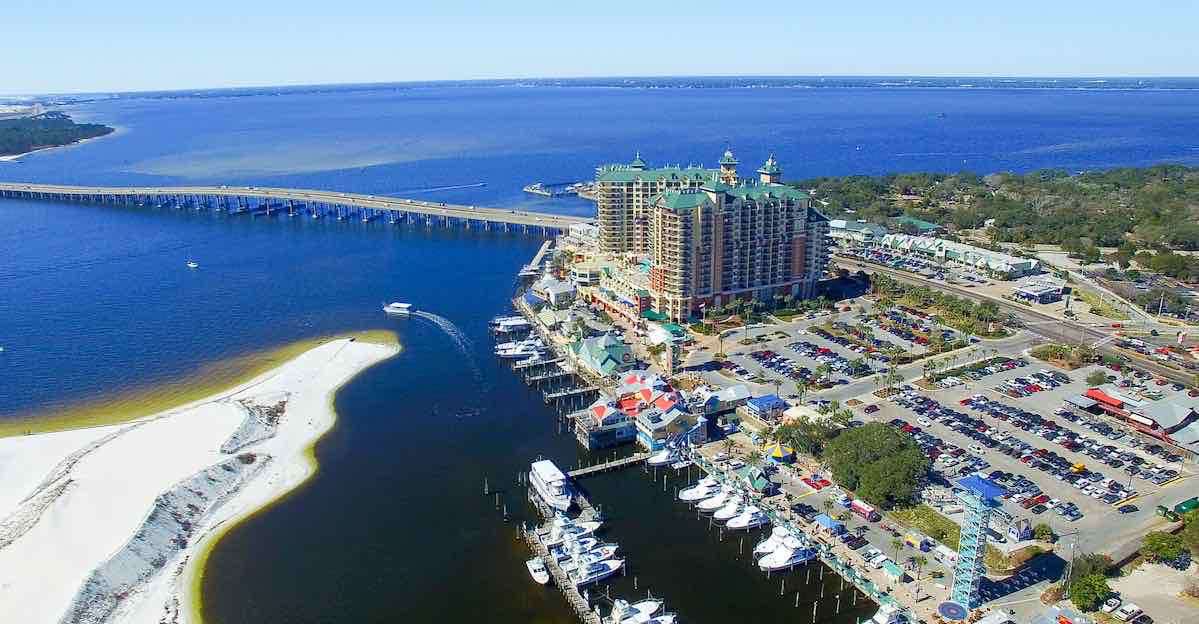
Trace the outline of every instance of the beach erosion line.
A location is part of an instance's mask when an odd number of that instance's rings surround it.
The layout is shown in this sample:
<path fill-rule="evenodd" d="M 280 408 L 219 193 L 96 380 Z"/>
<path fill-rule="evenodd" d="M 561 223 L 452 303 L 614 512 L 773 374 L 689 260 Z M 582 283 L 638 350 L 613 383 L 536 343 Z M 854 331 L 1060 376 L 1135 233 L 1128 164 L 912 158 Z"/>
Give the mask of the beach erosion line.
<path fill-rule="evenodd" d="M 7 589 L 0 601 L 0 621 L 123 622 L 199 622 L 202 615 L 199 587 L 208 553 L 231 527 L 291 492 L 317 470 L 313 445 L 336 423 L 333 401 L 337 390 L 361 372 L 399 352 L 395 334 L 372 332 L 357 339 L 343 338 L 326 341 L 228 391 L 152 416 L 134 425 L 110 426 L 0 439 L 0 464 L 24 466 L 0 487 L 0 517 L 14 538 L 0 547 L 0 585 Z"/>

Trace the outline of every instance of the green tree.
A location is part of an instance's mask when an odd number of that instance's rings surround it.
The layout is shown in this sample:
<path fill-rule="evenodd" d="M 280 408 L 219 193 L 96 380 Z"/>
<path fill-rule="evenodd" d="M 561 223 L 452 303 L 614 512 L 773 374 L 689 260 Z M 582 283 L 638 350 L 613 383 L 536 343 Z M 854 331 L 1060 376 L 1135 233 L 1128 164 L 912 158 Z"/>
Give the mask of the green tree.
<path fill-rule="evenodd" d="M 837 481 L 847 488 L 855 491 L 865 500 L 886 509 L 914 504 L 916 492 L 927 475 L 929 464 L 927 456 L 909 437 L 882 423 L 869 423 L 864 426 L 843 431 L 826 444 L 822 458 Z"/>
<path fill-rule="evenodd" d="M 923 555 L 916 555 L 913 560 L 917 573 L 917 580 L 920 580 L 921 575 L 924 568 L 928 563 L 928 559 Z"/>
<path fill-rule="evenodd" d="M 1190 549 L 1193 554 L 1199 557 L 1199 511 L 1193 511 L 1188 513 L 1184 517 L 1184 528 L 1179 534 L 1185 546 Z"/>
<path fill-rule="evenodd" d="M 1055 536 L 1054 532 L 1048 524 L 1044 523 L 1038 523 L 1034 528 L 1033 532 L 1035 539 L 1045 542 L 1052 542 Z"/>
<path fill-rule="evenodd" d="M 1090 574 L 1078 577 L 1071 582 L 1068 592 L 1071 601 L 1080 609 L 1087 612 L 1093 611 L 1111 594 L 1111 590 L 1104 575 L 1100 574 Z"/>
<path fill-rule="evenodd" d="M 1182 536 L 1163 531 L 1154 531 L 1146 534 L 1143 540 L 1140 550 L 1141 554 L 1156 562 L 1173 561 L 1177 559 L 1185 552 L 1186 548 Z"/>
<path fill-rule="evenodd" d="M 1090 372 L 1086 377 L 1087 384 L 1094 386 L 1103 385 L 1107 380 L 1107 376 L 1105 372 L 1100 370 Z"/>

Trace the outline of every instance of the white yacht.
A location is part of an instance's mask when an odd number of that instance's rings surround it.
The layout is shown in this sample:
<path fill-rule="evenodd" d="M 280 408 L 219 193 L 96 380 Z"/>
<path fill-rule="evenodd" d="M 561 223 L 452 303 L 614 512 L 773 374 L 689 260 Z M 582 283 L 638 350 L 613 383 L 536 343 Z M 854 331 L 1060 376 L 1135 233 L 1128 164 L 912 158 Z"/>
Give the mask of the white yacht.
<path fill-rule="evenodd" d="M 548 548 L 564 543 L 570 540 L 589 536 L 599 529 L 602 523 L 598 521 L 583 521 L 577 522 L 560 516 L 552 523 L 548 532 L 540 537 L 542 544 Z"/>
<path fill-rule="evenodd" d="M 540 340 L 535 339 L 531 340 L 517 341 L 514 345 L 506 343 L 497 347 L 495 352 L 497 356 L 506 359 L 525 359 L 533 357 L 538 357 L 544 353 L 545 349 L 544 345 Z"/>
<path fill-rule="evenodd" d="M 500 320 L 492 326 L 493 331 L 503 334 L 514 333 L 528 331 L 532 327 L 528 320 L 523 317 L 517 316 L 515 317 L 507 317 Z"/>
<path fill-rule="evenodd" d="M 733 529 L 750 529 L 770 523 L 769 518 L 766 513 L 756 506 L 750 506 L 744 508 L 739 515 L 730 519 L 726 524 L 727 527 Z"/>
<path fill-rule="evenodd" d="M 195 269 L 199 267 L 199 264 L 195 261 L 190 259 L 186 261 L 186 266 L 191 269 Z"/>
<path fill-rule="evenodd" d="M 566 476 L 557 467 L 551 460 L 542 460 L 531 463 L 530 481 L 540 498 L 550 507 L 559 511 L 566 511 L 571 505 L 573 497 L 573 491 Z"/>
<path fill-rule="evenodd" d="M 719 484 L 713 479 L 710 481 L 706 478 L 695 485 L 680 491 L 678 496 L 681 501 L 691 502 L 700 501 L 710 497 L 718 491 Z"/>
<path fill-rule="evenodd" d="M 383 306 L 383 311 L 389 315 L 406 317 L 410 315 L 412 311 L 412 304 L 400 302 L 392 302 Z"/>
<path fill-rule="evenodd" d="M 678 455 L 674 449 L 667 448 L 656 452 L 645 461 L 651 466 L 659 466 L 671 463 L 677 459 Z"/>
<path fill-rule="evenodd" d="M 794 536 L 789 536 L 773 551 L 758 561 L 759 568 L 764 571 L 775 571 L 792 568 L 797 565 L 805 563 L 816 556 L 815 550 Z"/>
<path fill-rule="evenodd" d="M 888 604 L 880 605 L 879 609 L 873 617 L 862 624 L 903 624 L 904 620 L 899 610 L 896 606 Z"/>
<path fill-rule="evenodd" d="M 611 559 L 600 562 L 591 564 L 584 568 L 570 573 L 570 579 L 574 582 L 576 586 L 581 586 L 599 581 L 610 577 L 617 573 L 623 565 L 625 561 L 618 559 Z"/>
<path fill-rule="evenodd" d="M 585 568 L 591 564 L 598 563 L 613 558 L 615 555 L 617 548 L 609 545 L 585 552 L 577 553 L 561 563 L 560 566 L 565 572 L 570 572 Z"/>
<path fill-rule="evenodd" d="M 568 559 L 576 550 L 585 552 L 596 548 L 600 545 L 597 539 L 593 537 L 583 537 L 569 540 L 549 549 L 549 553 L 558 561 Z"/>
<path fill-rule="evenodd" d="M 651 617 L 662 608 L 664 603 L 659 600 L 649 599 L 630 604 L 627 600 L 617 598 L 613 603 L 613 608 L 609 619 L 605 620 L 605 624 L 643 624 L 650 621 Z"/>
<path fill-rule="evenodd" d="M 789 530 L 780 526 L 775 526 L 768 537 L 759 542 L 754 548 L 752 553 L 756 559 L 771 553 L 779 547 L 787 537 L 792 536 Z"/>
<path fill-rule="evenodd" d="M 742 501 L 738 498 L 732 498 L 724 506 L 720 508 L 713 514 L 713 518 L 718 521 L 728 521 L 741 513 L 743 506 Z"/>
<path fill-rule="evenodd" d="M 713 495 L 700 501 L 697 507 L 700 511 L 713 512 L 717 510 L 726 504 L 731 496 L 733 496 L 733 492 L 729 487 L 722 488 Z"/>
<path fill-rule="evenodd" d="M 548 583 L 550 576 L 544 561 L 540 556 L 526 561 L 526 566 L 533 580 L 539 584 L 544 585 Z"/>

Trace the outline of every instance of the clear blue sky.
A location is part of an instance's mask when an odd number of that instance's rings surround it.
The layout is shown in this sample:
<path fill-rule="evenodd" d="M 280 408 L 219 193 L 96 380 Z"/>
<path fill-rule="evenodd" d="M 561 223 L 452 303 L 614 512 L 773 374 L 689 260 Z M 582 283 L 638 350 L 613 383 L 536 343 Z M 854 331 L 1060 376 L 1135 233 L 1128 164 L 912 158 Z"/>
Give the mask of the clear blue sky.
<path fill-rule="evenodd" d="M 5 44 L 0 94 L 479 78 L 659 75 L 886 75 L 1199 76 L 1199 2 L 1152 0 L 1010 0 L 1006 2 L 933 1 L 765 2 L 544 1 L 370 0 L 203 0 L 195 3 L 166 0 L 7 0 L 1 12 Z"/>

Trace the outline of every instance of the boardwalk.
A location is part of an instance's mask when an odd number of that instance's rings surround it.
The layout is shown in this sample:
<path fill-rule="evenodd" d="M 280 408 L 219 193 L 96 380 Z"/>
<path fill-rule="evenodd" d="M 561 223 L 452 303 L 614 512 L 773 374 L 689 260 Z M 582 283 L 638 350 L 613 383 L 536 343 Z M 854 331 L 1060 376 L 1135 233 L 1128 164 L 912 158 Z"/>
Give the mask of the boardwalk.
<path fill-rule="evenodd" d="M 567 473 L 569 477 L 576 478 L 629 466 L 643 462 L 649 458 L 650 453 L 644 452 L 627 457 L 571 471 Z"/>
<path fill-rule="evenodd" d="M 522 530 L 524 539 L 534 555 L 542 558 L 556 585 L 581 621 L 585 624 L 601 624 L 601 619 L 591 607 L 567 575 L 558 564 L 556 557 L 552 556 L 537 538 L 535 531 L 531 530 Z"/>
<path fill-rule="evenodd" d="M 588 218 L 526 211 L 476 207 L 402 198 L 330 191 L 282 188 L 206 186 L 154 187 L 91 187 L 12 183 L 0 183 L 0 198 L 122 205 L 144 205 L 219 211 L 235 214 L 286 214 L 290 216 L 327 217 L 343 220 L 352 218 L 367 221 L 385 217 L 392 223 L 404 222 L 426 225 L 460 226 L 465 228 L 522 232 L 550 236 L 565 232 L 572 224 L 592 222 Z"/>

